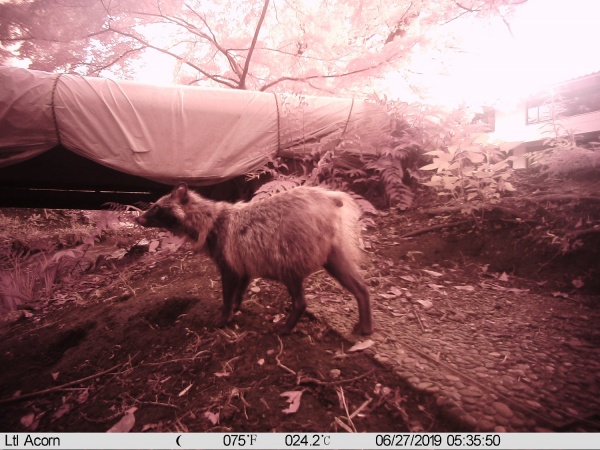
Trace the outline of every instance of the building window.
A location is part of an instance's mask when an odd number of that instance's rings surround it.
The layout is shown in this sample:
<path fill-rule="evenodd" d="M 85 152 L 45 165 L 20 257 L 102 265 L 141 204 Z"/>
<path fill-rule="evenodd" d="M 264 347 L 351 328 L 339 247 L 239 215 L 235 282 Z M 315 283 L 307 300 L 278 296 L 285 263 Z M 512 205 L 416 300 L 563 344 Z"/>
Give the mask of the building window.
<path fill-rule="evenodd" d="M 600 76 L 594 74 L 594 76 L 575 81 L 558 88 L 557 94 L 549 94 L 551 93 L 542 94 L 533 98 L 527 103 L 526 122 L 529 125 L 549 121 L 554 117 L 570 117 L 593 112 L 600 111 Z"/>
<path fill-rule="evenodd" d="M 527 103 L 527 124 L 533 124 L 548 121 L 552 119 L 553 104 L 545 103 L 540 104 L 537 102 Z"/>

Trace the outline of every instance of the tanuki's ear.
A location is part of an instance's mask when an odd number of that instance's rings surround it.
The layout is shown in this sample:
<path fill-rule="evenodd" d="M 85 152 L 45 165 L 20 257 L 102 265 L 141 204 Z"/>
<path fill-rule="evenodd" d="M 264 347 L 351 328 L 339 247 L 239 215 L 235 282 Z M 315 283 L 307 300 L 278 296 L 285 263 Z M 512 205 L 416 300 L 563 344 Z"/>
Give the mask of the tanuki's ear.
<path fill-rule="evenodd" d="M 177 185 L 172 192 L 171 195 L 172 198 L 175 199 L 181 203 L 186 203 L 188 200 L 188 187 L 186 183 L 182 182 Z"/>

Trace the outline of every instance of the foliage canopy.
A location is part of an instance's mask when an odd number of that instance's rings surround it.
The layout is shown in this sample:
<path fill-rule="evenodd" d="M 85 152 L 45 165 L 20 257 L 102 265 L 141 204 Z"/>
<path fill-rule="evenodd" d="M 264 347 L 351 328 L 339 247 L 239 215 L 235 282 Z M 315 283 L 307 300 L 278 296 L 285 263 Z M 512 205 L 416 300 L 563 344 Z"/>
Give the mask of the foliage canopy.
<path fill-rule="evenodd" d="M 447 25 L 458 20 L 500 18 L 506 20 L 516 6 L 527 0 L 469 0 L 464 2 L 440 0 L 405 0 L 394 2 L 379 0 L 257 0 L 245 2 L 234 0 L 168 0 L 22 0 L 0 3 L 0 63 L 16 59 L 29 61 L 31 69 L 74 72 L 92 76 L 110 72 L 120 79 L 133 78 L 141 60 L 151 52 L 165 54 L 174 61 L 173 82 L 185 84 L 200 84 L 239 89 L 331 93 L 374 91 L 379 79 L 388 72 L 409 70 L 412 55 L 434 48 L 448 52 L 457 50 L 447 32 Z"/>

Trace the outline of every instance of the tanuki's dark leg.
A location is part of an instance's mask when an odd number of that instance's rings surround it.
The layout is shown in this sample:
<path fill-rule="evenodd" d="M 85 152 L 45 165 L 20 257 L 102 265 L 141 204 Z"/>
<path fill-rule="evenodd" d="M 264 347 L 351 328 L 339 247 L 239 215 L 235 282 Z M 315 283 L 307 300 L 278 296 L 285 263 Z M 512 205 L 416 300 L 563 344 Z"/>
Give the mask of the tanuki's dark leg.
<path fill-rule="evenodd" d="M 242 285 L 242 278 L 237 275 L 227 268 L 222 268 L 221 271 L 223 302 L 223 307 L 221 317 L 217 323 L 217 327 L 222 327 L 226 325 L 233 315 L 234 307 L 238 302 L 237 296 L 240 290 L 243 296 L 244 289 L 240 289 Z M 240 304 L 241 300 L 239 300 Z"/>
<path fill-rule="evenodd" d="M 251 279 L 247 276 L 243 276 L 240 280 L 234 296 L 233 308 L 234 312 L 239 311 L 245 295 L 247 289 Z"/>
<path fill-rule="evenodd" d="M 284 325 L 279 327 L 279 334 L 290 334 L 293 329 L 305 310 L 306 308 L 306 303 L 304 295 L 303 283 L 303 279 L 296 279 L 292 280 L 288 280 L 284 282 L 291 296 L 292 302 L 292 309 Z"/>
<path fill-rule="evenodd" d="M 343 252 L 335 248 L 332 250 L 324 267 L 331 276 L 335 278 L 338 282 L 355 296 L 358 304 L 359 320 L 353 329 L 354 333 L 367 335 L 373 332 L 370 302 L 368 288 L 360 275 L 356 266 Z"/>

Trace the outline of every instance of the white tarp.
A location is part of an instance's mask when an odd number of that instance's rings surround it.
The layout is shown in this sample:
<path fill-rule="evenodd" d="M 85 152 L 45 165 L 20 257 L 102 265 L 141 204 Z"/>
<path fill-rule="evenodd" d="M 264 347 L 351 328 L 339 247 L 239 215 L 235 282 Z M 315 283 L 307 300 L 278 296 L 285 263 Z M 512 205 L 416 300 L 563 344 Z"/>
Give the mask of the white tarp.
<path fill-rule="evenodd" d="M 286 96 L 279 94 L 182 86 L 159 86 L 66 74 L 57 74 L 0 66 L 0 167 L 18 163 L 59 145 L 113 169 L 168 184 L 184 181 L 193 184 L 209 184 L 247 173 L 258 168 L 278 152 L 305 152 L 313 150 L 319 142 L 338 140 L 343 134 L 363 136 L 378 134 L 387 122 L 385 113 L 365 102 L 339 98 Z"/>

